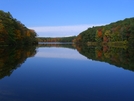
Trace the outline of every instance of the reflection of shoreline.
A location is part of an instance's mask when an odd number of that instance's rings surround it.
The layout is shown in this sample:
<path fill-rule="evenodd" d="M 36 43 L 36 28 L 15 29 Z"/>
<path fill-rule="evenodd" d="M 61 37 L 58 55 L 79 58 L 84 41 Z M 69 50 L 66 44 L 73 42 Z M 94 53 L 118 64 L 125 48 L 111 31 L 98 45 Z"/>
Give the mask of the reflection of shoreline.
<path fill-rule="evenodd" d="M 24 63 L 24 62 L 27 58 L 35 55 L 36 53 L 36 49 L 35 51 L 36 47 L 34 46 L 28 46 L 26 47 L 16 47 L 18 48 L 14 47 L 0 47 L 0 79 L 4 78 L 6 76 L 10 76 L 14 70 L 18 68 L 18 66 L 19 68 L 21 64 Z"/>
<path fill-rule="evenodd" d="M 39 42 L 39 44 L 74 44 L 71 42 Z"/>
<path fill-rule="evenodd" d="M 76 45 L 76 49 L 80 52 L 79 53 L 85 56 L 89 59 L 100 61 L 109 63 L 110 64 L 114 65 L 118 67 L 123 67 L 121 68 L 127 69 L 133 71 L 134 71 L 134 48 L 131 47 L 127 48 L 116 47 L 100 46 L 86 46 L 82 45 L 84 46 L 78 45 L 80 46 Z"/>
<path fill-rule="evenodd" d="M 39 47 L 57 47 L 68 48 L 75 49 L 75 48 L 72 42 L 41 42 L 36 46 Z"/>

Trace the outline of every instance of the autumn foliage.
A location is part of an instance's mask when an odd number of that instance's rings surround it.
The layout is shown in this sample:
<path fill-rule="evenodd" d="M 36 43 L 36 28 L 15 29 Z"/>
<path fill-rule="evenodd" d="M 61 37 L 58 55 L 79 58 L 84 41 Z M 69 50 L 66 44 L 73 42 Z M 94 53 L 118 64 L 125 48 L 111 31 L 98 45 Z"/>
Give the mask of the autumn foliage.
<path fill-rule="evenodd" d="M 7 13 L 3 11 L 0 10 L 0 45 L 9 45 L 24 44 L 31 44 L 35 43 L 33 44 L 37 43 L 36 38 L 35 40 L 36 34 L 37 33 L 33 30 L 27 28 L 26 26 L 16 19 L 12 17 L 13 16 L 9 13 L 11 12 L 7 12 Z"/>
<path fill-rule="evenodd" d="M 121 43 L 126 43 L 126 42 L 133 45 L 134 43 L 134 17 L 132 18 L 127 18 L 123 20 L 122 20 L 112 23 L 109 24 L 104 26 L 98 26 L 89 28 L 86 30 L 82 32 L 77 36 L 75 40 L 76 40 L 76 43 L 86 43 L 90 42 L 103 43 L 114 43 L 112 42 Z"/>

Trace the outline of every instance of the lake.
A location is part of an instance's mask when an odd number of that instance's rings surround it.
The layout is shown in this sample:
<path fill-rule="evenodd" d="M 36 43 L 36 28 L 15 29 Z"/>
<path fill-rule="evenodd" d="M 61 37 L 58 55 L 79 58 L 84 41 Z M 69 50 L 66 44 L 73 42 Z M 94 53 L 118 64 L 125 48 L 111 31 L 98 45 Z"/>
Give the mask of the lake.
<path fill-rule="evenodd" d="M 9 47 L 0 47 L 0 101 L 134 101 L 134 57 L 133 59 L 134 53 L 133 48 L 131 49 L 120 47 L 106 47 L 108 46 L 100 47 L 77 46 L 70 44 L 39 44 L 41 45 L 30 47 L 13 47 L 7 48 Z"/>

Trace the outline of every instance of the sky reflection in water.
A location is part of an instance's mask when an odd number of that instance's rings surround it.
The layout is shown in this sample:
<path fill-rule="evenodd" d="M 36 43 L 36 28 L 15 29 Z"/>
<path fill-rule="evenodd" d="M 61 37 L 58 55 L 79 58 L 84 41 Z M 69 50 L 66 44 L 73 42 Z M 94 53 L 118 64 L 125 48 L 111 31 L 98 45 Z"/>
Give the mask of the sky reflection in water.
<path fill-rule="evenodd" d="M 70 59 L 74 59 L 87 60 L 87 58 L 78 53 L 76 49 L 61 48 L 52 47 L 50 48 L 43 48 L 37 49 L 38 53 L 34 56 L 37 57 L 52 58 L 57 58 Z"/>

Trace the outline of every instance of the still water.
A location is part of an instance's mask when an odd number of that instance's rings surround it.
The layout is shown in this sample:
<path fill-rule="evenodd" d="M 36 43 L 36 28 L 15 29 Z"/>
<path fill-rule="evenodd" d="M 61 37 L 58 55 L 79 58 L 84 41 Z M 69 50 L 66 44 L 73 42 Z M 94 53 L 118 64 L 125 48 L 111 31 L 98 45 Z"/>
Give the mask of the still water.
<path fill-rule="evenodd" d="M 80 49 L 79 47 L 75 48 L 70 45 L 40 45 L 36 47 L 30 47 L 14 48 L 6 49 L 0 48 L 0 54 L 1 52 L 0 59 L 0 101 L 134 101 L 134 74 L 133 69 L 127 68 L 122 65 L 124 62 L 118 67 L 114 64 L 106 62 L 103 56 L 103 60 L 96 56 L 93 56 L 94 52 L 97 52 L 96 48 L 90 48 L 84 52 L 82 48 Z M 134 68 L 133 65 L 128 67 Z M 119 58 L 122 62 L 124 60 Z M 108 54 L 113 54 L 112 52 Z M 84 55 L 81 54 L 88 54 Z M 117 56 L 117 50 L 116 52 Z M 118 58 L 115 59 L 118 60 Z M 123 51 L 124 53 L 124 48 Z"/>

